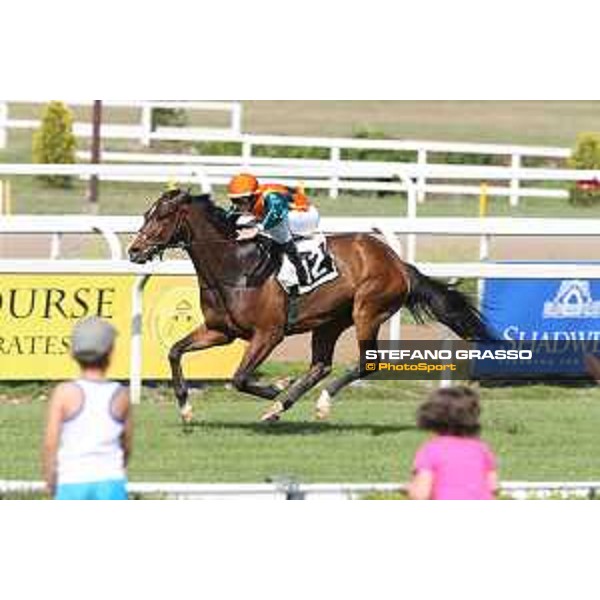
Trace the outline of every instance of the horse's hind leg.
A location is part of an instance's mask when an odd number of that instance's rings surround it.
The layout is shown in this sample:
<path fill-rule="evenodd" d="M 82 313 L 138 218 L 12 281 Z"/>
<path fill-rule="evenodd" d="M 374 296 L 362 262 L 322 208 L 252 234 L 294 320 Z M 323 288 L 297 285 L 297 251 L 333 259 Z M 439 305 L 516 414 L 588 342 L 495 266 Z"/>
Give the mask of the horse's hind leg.
<path fill-rule="evenodd" d="M 310 369 L 283 392 L 283 396 L 262 416 L 262 421 L 273 421 L 278 419 L 282 413 L 288 410 L 306 393 L 331 373 L 335 345 L 342 332 L 350 325 L 350 321 L 337 321 L 325 324 L 313 331 L 312 340 L 312 361 Z"/>
<path fill-rule="evenodd" d="M 169 360 L 171 368 L 173 386 L 182 419 L 187 422 L 191 421 L 192 415 L 192 410 L 191 406 L 188 402 L 188 388 L 183 373 L 181 365 L 181 359 L 184 354 L 226 344 L 230 342 L 231 338 L 222 332 L 208 329 L 202 325 L 186 336 L 174 344 L 169 353 Z"/>
<path fill-rule="evenodd" d="M 368 374 L 367 372 L 362 370 L 359 363 L 338 378 L 331 382 L 321 394 L 317 403 L 317 416 L 320 418 L 326 418 L 330 412 L 333 398 L 344 388 Z M 377 349 L 377 341 L 380 325 L 387 316 L 379 315 L 372 319 L 365 316 L 359 320 L 355 321 L 357 340 L 365 344 L 366 349 Z"/>

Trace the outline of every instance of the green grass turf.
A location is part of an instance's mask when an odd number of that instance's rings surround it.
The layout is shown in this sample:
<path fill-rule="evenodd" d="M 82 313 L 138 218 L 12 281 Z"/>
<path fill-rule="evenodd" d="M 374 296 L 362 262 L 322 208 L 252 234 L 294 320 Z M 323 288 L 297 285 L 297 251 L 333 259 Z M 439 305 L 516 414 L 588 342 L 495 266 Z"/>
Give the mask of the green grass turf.
<path fill-rule="evenodd" d="M 364 481 L 400 481 L 409 478 L 411 460 L 415 451 L 427 435 L 413 428 L 416 406 L 433 384 L 417 382 L 371 382 L 349 389 L 340 398 L 330 423 L 318 423 L 313 420 L 314 392 L 276 425 L 259 424 L 257 419 L 266 405 L 218 385 L 193 395 L 198 424 L 185 434 L 179 424 L 171 393 L 166 389 L 145 389 L 142 404 L 136 408 L 136 438 L 130 476 L 133 481 L 258 482 L 277 475 L 292 476 L 303 482 Z M 482 390 L 484 438 L 490 442 L 500 459 L 503 480 L 597 480 L 600 469 L 597 435 L 600 428 L 600 390 L 595 388 L 570 389 L 540 386 Z M 39 450 L 47 389 L 35 384 L 0 387 L 0 479 L 22 479 L 39 478 Z M 273 365 L 266 370 L 269 376 L 298 371 L 298 366 Z"/>

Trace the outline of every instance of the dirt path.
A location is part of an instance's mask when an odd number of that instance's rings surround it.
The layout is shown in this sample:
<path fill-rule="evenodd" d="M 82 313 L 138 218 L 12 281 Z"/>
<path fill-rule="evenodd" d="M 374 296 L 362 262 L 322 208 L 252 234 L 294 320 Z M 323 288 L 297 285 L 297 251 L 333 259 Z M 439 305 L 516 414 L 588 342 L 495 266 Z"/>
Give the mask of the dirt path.
<path fill-rule="evenodd" d="M 311 345 L 310 334 L 303 334 L 286 339 L 275 351 L 272 356 L 272 360 L 310 362 Z M 354 327 L 345 332 L 338 342 L 335 355 L 335 364 L 348 364 L 358 361 L 358 346 Z M 410 340 L 442 338 L 443 326 L 434 323 L 420 326 L 412 325 L 403 325 L 401 332 L 403 339 Z M 380 339 L 389 339 L 387 323 L 380 332 Z"/>
<path fill-rule="evenodd" d="M 0 259 L 46 259 L 50 257 L 51 243 L 51 236 L 40 234 L 32 235 L 16 234 L 14 235 L 0 235 Z M 91 236 L 87 235 L 63 235 L 60 244 L 62 258 L 80 258 L 85 257 L 86 253 L 90 246 L 91 240 Z"/>

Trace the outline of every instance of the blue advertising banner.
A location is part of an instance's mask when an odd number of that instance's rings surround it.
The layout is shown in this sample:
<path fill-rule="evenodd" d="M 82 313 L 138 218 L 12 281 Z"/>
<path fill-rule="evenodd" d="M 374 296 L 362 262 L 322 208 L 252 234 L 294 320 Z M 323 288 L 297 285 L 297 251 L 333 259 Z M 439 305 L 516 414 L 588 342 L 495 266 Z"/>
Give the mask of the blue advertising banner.
<path fill-rule="evenodd" d="M 600 280 L 587 280 L 575 279 L 553 280 L 492 279 L 485 281 L 482 308 L 484 315 L 500 339 L 518 341 L 539 341 L 541 347 L 553 355 L 551 360 L 545 361 L 541 355 L 535 366 L 534 373 L 539 375 L 545 372 L 556 374 L 557 370 L 568 375 L 579 376 L 585 374 L 584 355 L 600 347 Z M 564 353 L 564 360 L 556 361 L 556 353 Z M 525 366 L 521 364 L 521 375 Z"/>

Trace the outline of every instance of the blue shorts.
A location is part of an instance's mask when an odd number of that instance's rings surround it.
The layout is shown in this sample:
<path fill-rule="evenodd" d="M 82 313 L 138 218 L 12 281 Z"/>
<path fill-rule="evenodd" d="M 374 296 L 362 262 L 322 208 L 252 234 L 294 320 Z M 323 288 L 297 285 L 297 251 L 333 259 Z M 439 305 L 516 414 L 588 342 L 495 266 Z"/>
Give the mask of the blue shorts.
<path fill-rule="evenodd" d="M 60 484 L 57 488 L 55 499 L 58 500 L 128 500 L 127 489 L 127 481 L 123 479 L 121 480 L 114 480 L 86 483 Z"/>

